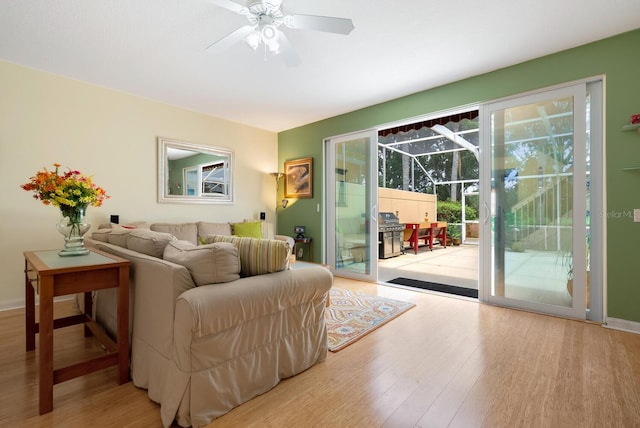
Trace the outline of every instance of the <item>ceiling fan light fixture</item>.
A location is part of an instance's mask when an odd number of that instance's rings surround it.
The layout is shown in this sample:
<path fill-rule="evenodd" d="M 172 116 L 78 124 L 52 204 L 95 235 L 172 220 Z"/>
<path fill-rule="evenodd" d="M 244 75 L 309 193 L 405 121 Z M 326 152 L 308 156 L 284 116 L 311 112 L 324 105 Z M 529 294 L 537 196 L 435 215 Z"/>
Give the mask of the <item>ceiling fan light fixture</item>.
<path fill-rule="evenodd" d="M 279 43 L 275 42 L 277 43 L 269 43 L 265 44 L 273 55 L 277 55 L 280 51 L 280 47 Z"/>
<path fill-rule="evenodd" d="M 250 32 L 247 36 L 245 40 L 248 45 L 254 50 L 258 50 L 257 49 L 261 42 L 261 34 L 256 30 Z"/>
<path fill-rule="evenodd" d="M 264 25 L 261 30 L 261 37 L 263 42 L 268 45 L 271 44 L 277 44 L 278 42 L 279 35 L 278 31 L 274 25 Z"/>
<path fill-rule="evenodd" d="M 282 0 L 263 0 L 264 9 L 267 14 L 274 13 L 280 9 L 282 2 Z"/>

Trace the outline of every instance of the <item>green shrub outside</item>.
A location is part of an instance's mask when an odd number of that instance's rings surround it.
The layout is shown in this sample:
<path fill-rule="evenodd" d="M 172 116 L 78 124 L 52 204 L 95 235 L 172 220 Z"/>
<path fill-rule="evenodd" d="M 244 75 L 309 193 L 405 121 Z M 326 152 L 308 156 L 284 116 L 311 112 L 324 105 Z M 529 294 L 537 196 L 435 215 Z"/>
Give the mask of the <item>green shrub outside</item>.
<path fill-rule="evenodd" d="M 462 223 L 462 202 L 446 200 L 448 201 L 438 201 L 437 206 L 437 220 L 449 223 Z M 478 220 L 478 214 L 476 209 L 470 206 L 465 207 L 466 220 Z"/>

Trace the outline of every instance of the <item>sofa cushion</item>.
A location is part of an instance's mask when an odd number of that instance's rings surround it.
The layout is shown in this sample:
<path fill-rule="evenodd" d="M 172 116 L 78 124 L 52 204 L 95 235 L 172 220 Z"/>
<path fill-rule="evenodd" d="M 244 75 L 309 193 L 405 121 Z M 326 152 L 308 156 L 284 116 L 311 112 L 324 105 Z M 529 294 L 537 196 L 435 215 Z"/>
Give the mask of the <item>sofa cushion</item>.
<path fill-rule="evenodd" d="M 109 236 L 113 229 L 109 228 L 99 228 L 99 229 L 93 232 L 91 236 L 92 238 L 93 239 L 97 241 L 109 243 Z"/>
<path fill-rule="evenodd" d="M 176 240 L 168 243 L 164 250 L 163 258 L 174 263 L 184 266 L 188 269 L 196 285 L 199 286 L 209 284 L 229 282 L 240 278 L 240 261 L 237 249 L 232 243 L 219 243 L 197 246 L 187 241 Z"/>
<path fill-rule="evenodd" d="M 170 241 L 176 240 L 176 237 L 168 233 L 159 232 L 146 229 L 134 229 L 129 231 L 128 235 L 126 248 L 151 256 L 159 258 L 163 258 L 164 249 Z"/>
<path fill-rule="evenodd" d="M 203 238 L 208 235 L 223 235 L 228 236 L 232 235 L 231 225 L 228 223 L 217 223 L 200 221 L 196 223 L 198 236 L 199 238 Z"/>
<path fill-rule="evenodd" d="M 127 238 L 130 231 L 134 229 L 149 229 L 149 224 L 145 222 L 135 222 L 130 224 L 124 225 L 109 223 L 104 223 L 99 225 L 97 230 L 93 232 L 91 236 L 93 240 L 114 244 L 126 248 L 127 246 Z"/>
<path fill-rule="evenodd" d="M 127 249 L 127 243 L 129 235 L 133 229 L 129 229 L 120 227 L 116 228 L 113 228 L 108 235 L 108 243 L 119 246 Z"/>
<path fill-rule="evenodd" d="M 109 223 L 103 223 L 98 226 L 98 229 L 115 229 L 123 227 L 123 228 L 132 229 L 140 228 L 145 229 L 149 229 L 150 227 L 149 223 L 141 221 L 134 222 L 125 224 Z"/>
<path fill-rule="evenodd" d="M 204 239 L 205 243 L 227 242 L 233 244 L 237 247 L 241 265 L 241 276 L 248 276 L 259 275 L 286 270 L 289 266 L 289 259 L 290 247 L 287 242 L 279 240 L 272 240 L 233 236 L 209 235 Z"/>
<path fill-rule="evenodd" d="M 233 235 L 243 237 L 248 237 L 261 239 L 263 238 L 262 231 L 262 222 L 258 221 L 259 222 L 249 222 L 235 223 L 232 225 L 233 231 Z"/>
<path fill-rule="evenodd" d="M 196 223 L 153 223 L 150 227 L 151 231 L 161 232 L 170 234 L 174 236 L 179 240 L 183 240 L 188 241 L 195 245 L 197 241 L 198 232 Z"/>

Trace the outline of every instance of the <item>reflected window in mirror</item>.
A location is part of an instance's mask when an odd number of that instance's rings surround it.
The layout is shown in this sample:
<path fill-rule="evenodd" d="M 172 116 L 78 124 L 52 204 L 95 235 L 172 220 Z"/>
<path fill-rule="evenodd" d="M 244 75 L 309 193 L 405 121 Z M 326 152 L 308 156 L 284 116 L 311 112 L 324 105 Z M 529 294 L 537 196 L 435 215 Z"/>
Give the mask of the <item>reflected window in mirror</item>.
<path fill-rule="evenodd" d="M 159 202 L 178 203 L 233 203 L 233 150 L 200 145 L 162 138 L 158 138 L 158 176 Z"/>

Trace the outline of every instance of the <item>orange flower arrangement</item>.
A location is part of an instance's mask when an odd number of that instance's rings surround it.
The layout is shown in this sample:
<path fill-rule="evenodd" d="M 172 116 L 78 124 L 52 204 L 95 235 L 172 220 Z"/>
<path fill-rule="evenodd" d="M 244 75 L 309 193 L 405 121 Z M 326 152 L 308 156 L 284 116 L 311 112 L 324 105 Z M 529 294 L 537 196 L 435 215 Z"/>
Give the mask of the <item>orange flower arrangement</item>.
<path fill-rule="evenodd" d="M 20 186 L 23 190 L 35 192 L 33 197 L 46 205 L 52 205 L 60 208 L 64 216 L 72 216 L 76 211 L 83 210 L 88 206 L 93 206 L 98 207 L 102 205 L 105 199 L 109 198 L 104 189 L 96 185 L 89 176 L 84 175 L 79 171 L 70 169 L 64 173 L 59 173 L 60 164 L 54 163 L 55 171 L 50 171 L 45 168 L 41 171 L 38 171 L 35 176 L 31 177 L 30 181 Z"/>

